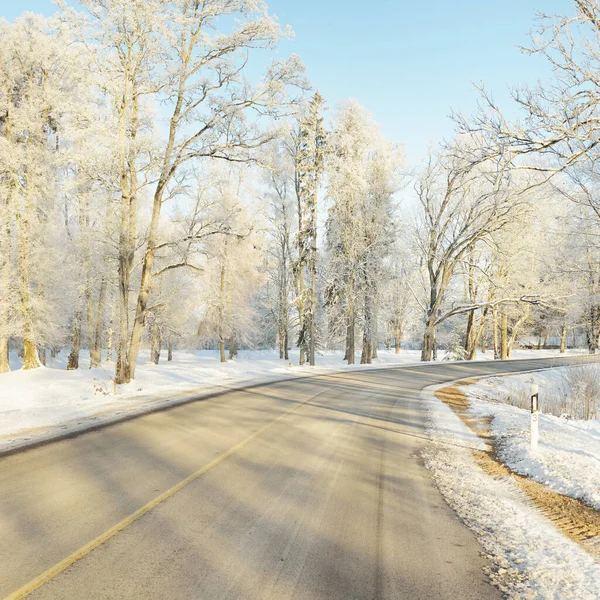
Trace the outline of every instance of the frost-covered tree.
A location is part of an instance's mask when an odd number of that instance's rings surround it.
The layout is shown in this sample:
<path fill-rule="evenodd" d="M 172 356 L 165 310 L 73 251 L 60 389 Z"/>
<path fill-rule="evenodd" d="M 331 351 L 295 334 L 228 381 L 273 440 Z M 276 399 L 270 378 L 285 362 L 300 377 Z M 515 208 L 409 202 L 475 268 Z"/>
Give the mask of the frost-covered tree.
<path fill-rule="evenodd" d="M 293 241 L 296 233 L 294 217 L 296 201 L 293 196 L 295 188 L 294 165 L 289 149 L 290 135 L 268 147 L 263 160 L 267 166 L 264 175 L 266 189 L 265 196 L 265 210 L 268 223 L 267 232 L 267 244 L 265 261 L 269 279 L 265 289 L 264 305 L 267 310 L 267 321 L 275 322 L 275 328 L 279 349 L 280 358 L 288 361 L 291 336 L 291 316 L 294 281 L 294 262 Z"/>
<path fill-rule="evenodd" d="M 69 314 L 64 294 L 57 296 L 68 262 L 65 252 L 64 230 L 61 226 L 61 173 L 68 161 L 69 144 L 74 140 L 74 131 L 81 126 L 76 117 L 75 99 L 85 100 L 86 95 L 81 84 L 81 57 L 68 30 L 57 20 L 27 14 L 11 24 L 0 22 L 0 184 L 3 214 L 2 237 L 3 255 L 2 266 L 2 317 L 0 350 L 2 370 L 6 370 L 7 336 L 22 338 L 24 348 L 23 367 L 27 369 L 38 367 L 45 359 L 46 348 L 58 344 L 62 338 Z"/>
<path fill-rule="evenodd" d="M 436 157 L 431 157 L 416 184 L 416 191 L 420 206 L 416 226 L 416 240 L 422 263 L 424 294 L 425 327 L 422 350 L 422 361 L 430 361 L 434 355 L 436 328 L 444 321 L 458 314 L 472 312 L 478 305 L 444 306 L 446 296 L 457 270 L 477 244 L 503 228 L 518 215 L 524 204 L 518 192 L 509 163 L 501 158 L 474 165 L 464 157 L 465 144 L 468 152 L 477 140 L 459 139 L 457 145 Z"/>
<path fill-rule="evenodd" d="M 299 331 L 298 344 L 301 349 L 301 365 L 306 351 L 310 366 L 315 366 L 316 339 L 317 277 L 317 240 L 318 218 L 318 198 L 321 175 L 324 168 L 326 137 L 322 114 L 324 103 L 322 96 L 317 91 L 310 100 L 304 113 L 299 120 L 294 144 L 295 184 L 297 200 L 298 224 L 297 242 L 298 256 L 295 267 L 298 281 Z M 309 287 L 305 288 L 304 271 L 309 277 Z"/>
<path fill-rule="evenodd" d="M 386 142 L 371 115 L 356 102 L 349 102 L 342 105 L 336 115 L 331 136 L 327 193 L 330 204 L 327 226 L 327 239 L 329 262 L 327 273 L 328 282 L 326 298 L 329 309 L 337 314 L 332 325 L 336 329 L 343 328 L 345 332 L 345 359 L 350 364 L 354 364 L 356 345 L 355 337 L 357 324 L 363 324 L 362 362 L 371 363 L 377 318 L 376 311 L 379 284 L 382 274 L 382 263 L 392 239 L 391 231 L 393 195 L 396 190 L 399 155 L 393 146 Z"/>
<path fill-rule="evenodd" d="M 252 150 L 271 138 L 272 134 L 261 129 L 249 114 L 276 115 L 287 100 L 287 91 L 290 85 L 303 85 L 302 70 L 297 57 L 272 63 L 259 83 L 252 86 L 245 76 L 245 68 L 253 49 L 274 49 L 281 36 L 286 34 L 274 18 L 268 15 L 266 4 L 252 0 L 211 0 L 201 3 L 178 0 L 163 1 L 119 0 L 109 4 L 98 0 L 84 0 L 83 4 L 93 19 L 93 36 L 100 36 L 102 48 L 109 64 L 115 66 L 120 102 L 115 104 L 119 129 L 125 142 L 119 148 L 119 167 L 123 183 L 122 232 L 129 255 L 122 272 L 131 271 L 132 233 L 133 220 L 131 212 L 135 210 L 140 162 L 137 140 L 142 100 L 161 102 L 161 111 L 167 118 L 166 136 L 155 144 L 150 157 L 155 175 L 151 187 L 152 205 L 143 253 L 135 313 L 130 331 L 126 331 L 127 280 L 121 276 L 121 308 L 120 347 L 116 378 L 121 384 L 133 377 L 146 320 L 157 252 L 161 248 L 160 229 L 163 204 L 178 193 L 185 180 L 184 166 L 203 158 L 218 158 L 233 161 L 248 161 Z"/>
<path fill-rule="evenodd" d="M 226 361 L 225 347 L 229 349 L 229 358 L 236 358 L 240 344 L 248 344 L 256 330 L 256 315 L 254 299 L 264 279 L 260 250 L 262 243 L 254 221 L 249 215 L 240 198 L 243 186 L 247 192 L 248 186 L 244 182 L 242 172 L 238 169 L 230 169 L 224 172 L 212 193 L 217 195 L 213 210 L 220 214 L 217 220 L 228 224 L 227 230 L 212 236 L 205 243 L 206 263 L 202 277 L 202 289 L 201 296 L 204 308 L 204 313 L 200 330 L 206 335 L 217 338 L 221 363 Z"/>

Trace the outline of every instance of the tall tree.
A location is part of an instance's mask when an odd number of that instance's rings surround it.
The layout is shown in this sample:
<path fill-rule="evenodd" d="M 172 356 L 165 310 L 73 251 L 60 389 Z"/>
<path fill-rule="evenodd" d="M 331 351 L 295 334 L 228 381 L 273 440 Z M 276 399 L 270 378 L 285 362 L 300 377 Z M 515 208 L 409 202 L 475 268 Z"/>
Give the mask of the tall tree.
<path fill-rule="evenodd" d="M 298 289 L 301 302 L 300 307 L 301 313 L 298 343 L 303 352 L 307 351 L 309 364 L 315 367 L 316 336 L 317 282 L 317 257 L 318 199 L 320 180 L 323 171 L 326 137 L 322 114 L 324 101 L 318 90 L 310 100 L 305 114 L 299 121 L 295 149 L 295 178 L 299 220 L 298 241 L 298 259 L 296 267 L 298 274 Z M 304 289 L 304 269 L 308 272 L 310 287 Z"/>

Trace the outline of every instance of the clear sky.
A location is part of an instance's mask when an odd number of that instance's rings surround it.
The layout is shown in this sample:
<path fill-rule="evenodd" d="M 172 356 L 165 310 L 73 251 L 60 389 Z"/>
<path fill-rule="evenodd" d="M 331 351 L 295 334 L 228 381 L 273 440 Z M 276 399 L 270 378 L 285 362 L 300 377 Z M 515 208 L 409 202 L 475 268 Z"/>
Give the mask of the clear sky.
<path fill-rule="evenodd" d="M 548 76 L 548 66 L 539 59 L 522 55 L 517 46 L 526 44 L 534 22 L 535 9 L 542 9 L 548 13 L 566 13 L 572 10 L 570 0 L 366 0 L 267 0 L 272 11 L 283 24 L 291 24 L 296 34 L 294 40 L 282 45 L 281 54 L 293 52 L 299 55 L 307 67 L 309 77 L 332 107 L 345 98 L 355 98 L 373 112 L 388 137 L 407 146 L 409 163 L 415 164 L 424 158 L 429 145 L 452 134 L 452 122 L 447 118 L 451 109 L 472 111 L 478 97 L 471 83 L 484 81 L 499 102 L 509 105 L 507 86 L 535 81 Z M 51 14 L 55 8 L 50 0 L 0 0 L 0 15 L 10 20 L 27 10 Z"/>

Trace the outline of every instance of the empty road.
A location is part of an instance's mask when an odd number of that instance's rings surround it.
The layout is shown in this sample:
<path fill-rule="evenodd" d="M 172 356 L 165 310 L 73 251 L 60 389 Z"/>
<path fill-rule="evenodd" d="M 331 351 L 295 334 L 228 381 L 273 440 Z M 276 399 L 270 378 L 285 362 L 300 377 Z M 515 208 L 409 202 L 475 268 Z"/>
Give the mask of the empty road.
<path fill-rule="evenodd" d="M 419 393 L 423 387 L 458 378 L 567 364 L 568 359 L 501 362 L 442 364 L 353 372 L 280 382 L 231 392 L 142 417 L 0 459 L 0 597 L 14 598 L 87 600 L 106 599 L 272 600 L 495 599 L 501 595 L 486 582 L 479 544 L 444 501 L 418 456 L 428 439 Z"/>

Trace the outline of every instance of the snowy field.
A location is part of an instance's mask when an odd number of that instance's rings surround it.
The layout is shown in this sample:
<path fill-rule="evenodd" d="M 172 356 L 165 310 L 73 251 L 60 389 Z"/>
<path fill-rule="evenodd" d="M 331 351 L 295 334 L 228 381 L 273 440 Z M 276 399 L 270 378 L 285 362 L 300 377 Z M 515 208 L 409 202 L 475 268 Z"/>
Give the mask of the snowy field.
<path fill-rule="evenodd" d="M 596 417 L 596 402 L 600 403 L 600 364 L 581 367 L 559 368 L 536 373 L 488 378 L 462 388 L 469 400 L 473 414 L 484 417 L 491 417 L 491 433 L 494 439 L 499 458 L 515 472 L 528 476 L 558 492 L 580 499 L 600 511 L 600 419 L 572 419 L 573 412 L 582 417 L 586 410 Z M 530 433 L 529 391 L 532 381 L 539 385 L 541 415 L 539 419 L 540 442 L 538 450 L 533 453 L 530 447 Z"/>
<path fill-rule="evenodd" d="M 199 351 L 194 353 L 175 352 L 173 362 L 161 361 L 159 365 L 148 364 L 148 352 L 141 354 L 136 371 L 136 380 L 126 386 L 119 386 L 115 395 L 112 381 L 114 364 L 104 363 L 102 368 L 90 370 L 83 351 L 80 370 L 66 371 L 67 352 L 61 353 L 49 366 L 30 371 L 22 371 L 16 355 L 11 356 L 12 372 L 0 375 L 0 452 L 69 431 L 82 429 L 89 425 L 114 420 L 126 414 L 146 411 L 157 404 L 162 406 L 183 400 L 192 393 L 209 393 L 219 387 L 358 368 L 370 368 L 359 365 L 349 367 L 343 362 L 341 353 L 327 353 L 317 356 L 317 367 L 298 367 L 298 353 L 292 351 L 289 362 L 280 360 L 274 351 L 242 351 L 237 360 L 219 363 L 217 351 Z M 403 350 L 398 356 L 393 352 L 381 351 L 371 367 L 377 367 L 419 363 L 420 352 L 416 350 Z M 515 351 L 513 358 L 538 358 L 553 355 L 555 351 Z M 492 352 L 487 352 L 482 358 L 493 359 Z"/>
<path fill-rule="evenodd" d="M 567 538 L 537 511 L 532 508 L 528 498 L 510 477 L 490 477 L 476 464 L 472 451 L 485 449 L 480 438 L 468 428 L 448 406 L 433 396 L 433 389 L 422 393 L 428 405 L 432 443 L 424 453 L 424 459 L 443 495 L 465 523 L 473 530 L 494 565 L 490 578 L 513 600 L 597 600 L 600 587 L 600 565 L 581 547 Z M 552 446 L 548 440 L 540 449 L 542 454 Z"/>

